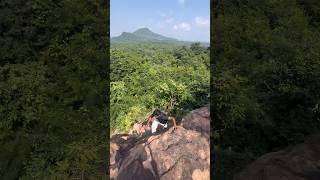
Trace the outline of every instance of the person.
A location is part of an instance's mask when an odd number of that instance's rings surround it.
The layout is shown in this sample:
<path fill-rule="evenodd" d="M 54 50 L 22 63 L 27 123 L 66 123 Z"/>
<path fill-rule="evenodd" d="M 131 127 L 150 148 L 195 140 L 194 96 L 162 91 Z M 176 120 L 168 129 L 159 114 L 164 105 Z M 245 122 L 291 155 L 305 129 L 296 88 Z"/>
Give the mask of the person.
<path fill-rule="evenodd" d="M 150 126 L 151 121 L 152 123 L 151 128 L 151 132 L 154 133 L 156 132 L 158 126 L 160 125 L 164 128 L 167 128 L 167 123 L 169 120 L 173 122 L 174 127 L 174 131 L 177 127 L 176 125 L 176 121 L 175 117 L 170 114 L 168 115 L 167 113 L 163 112 L 158 109 L 157 109 L 152 113 L 153 114 L 149 116 L 148 121 L 148 126 Z"/>

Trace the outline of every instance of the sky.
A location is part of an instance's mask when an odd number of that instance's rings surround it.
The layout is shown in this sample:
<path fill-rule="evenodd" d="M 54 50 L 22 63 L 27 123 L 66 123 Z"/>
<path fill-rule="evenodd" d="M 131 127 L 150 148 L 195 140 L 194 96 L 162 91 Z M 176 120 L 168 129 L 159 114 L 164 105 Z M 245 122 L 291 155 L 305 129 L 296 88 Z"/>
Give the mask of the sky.
<path fill-rule="evenodd" d="M 138 29 L 146 27 L 154 32 L 165 36 L 187 41 L 197 41 L 210 42 L 210 0 L 110 0 L 110 33 L 111 37 L 119 36 L 123 32 L 133 32 Z"/>

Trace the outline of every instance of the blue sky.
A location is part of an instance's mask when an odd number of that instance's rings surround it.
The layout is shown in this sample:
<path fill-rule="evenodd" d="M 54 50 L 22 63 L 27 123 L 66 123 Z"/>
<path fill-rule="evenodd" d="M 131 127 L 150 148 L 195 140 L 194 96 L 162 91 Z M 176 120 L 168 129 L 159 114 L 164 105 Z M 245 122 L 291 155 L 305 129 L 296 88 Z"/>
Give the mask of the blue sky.
<path fill-rule="evenodd" d="M 147 27 L 152 31 L 163 35 L 181 40 L 196 41 L 202 41 L 209 42 L 210 38 L 210 0 L 110 0 L 110 31 L 111 37 L 117 36 L 124 32 L 134 32 L 137 28 Z"/>

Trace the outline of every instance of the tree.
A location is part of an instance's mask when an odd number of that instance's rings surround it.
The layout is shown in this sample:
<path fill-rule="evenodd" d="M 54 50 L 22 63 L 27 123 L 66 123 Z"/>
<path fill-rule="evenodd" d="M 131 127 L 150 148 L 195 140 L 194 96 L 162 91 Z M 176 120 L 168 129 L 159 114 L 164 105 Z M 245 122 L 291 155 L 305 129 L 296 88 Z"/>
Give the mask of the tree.
<path fill-rule="evenodd" d="M 1 119 L 0 128 L 0 143 L 2 147 L 0 161 L 0 176 L 6 179 L 44 179 L 48 178 L 59 179 L 71 178 L 78 175 L 76 169 L 81 169 L 84 173 L 84 178 L 98 179 L 104 176 L 102 169 L 106 169 L 107 158 L 105 154 L 108 125 L 105 121 L 106 104 L 104 95 L 107 87 L 106 55 L 107 49 L 106 43 L 108 39 L 106 10 L 102 6 L 101 1 L 48 1 L 44 2 L 38 0 L 30 2 L 17 0 L 13 1 L 0 1 L 0 7 L 5 10 L 1 12 L 0 27 L 1 31 L 0 44 L 1 59 L 0 68 L 1 79 L 0 102 Z M 87 155 L 82 150 L 88 147 L 95 147 L 94 152 L 97 158 L 82 158 Z M 70 154 L 70 149 L 79 149 Z"/>

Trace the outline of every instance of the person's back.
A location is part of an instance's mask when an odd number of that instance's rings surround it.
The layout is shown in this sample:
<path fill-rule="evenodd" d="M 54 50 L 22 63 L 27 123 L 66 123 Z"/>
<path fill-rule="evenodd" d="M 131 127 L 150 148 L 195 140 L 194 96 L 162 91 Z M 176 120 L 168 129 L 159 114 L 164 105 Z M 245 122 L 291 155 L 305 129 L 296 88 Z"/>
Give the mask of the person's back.
<path fill-rule="evenodd" d="M 176 127 L 176 123 L 175 119 L 172 115 L 160 110 L 156 109 L 148 119 L 148 123 L 150 126 L 150 122 L 152 122 L 151 129 L 152 133 L 156 132 L 158 125 L 160 125 L 165 128 L 167 128 L 167 124 L 168 120 L 169 120 L 173 121 L 174 127 L 175 129 Z"/>
<path fill-rule="evenodd" d="M 167 123 L 169 116 L 167 115 L 168 114 L 162 111 L 161 112 L 158 118 L 156 119 L 158 119 L 160 123 L 165 124 Z"/>

